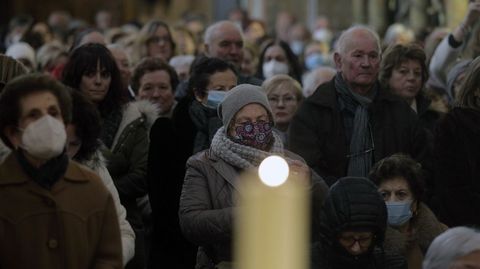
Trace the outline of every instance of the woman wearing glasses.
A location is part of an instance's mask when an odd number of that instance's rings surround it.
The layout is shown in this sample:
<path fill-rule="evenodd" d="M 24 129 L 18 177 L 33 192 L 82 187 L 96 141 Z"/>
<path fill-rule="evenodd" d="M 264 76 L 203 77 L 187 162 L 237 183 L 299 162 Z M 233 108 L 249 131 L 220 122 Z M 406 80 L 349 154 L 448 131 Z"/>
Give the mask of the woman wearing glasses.
<path fill-rule="evenodd" d="M 236 197 L 242 194 L 242 190 L 238 188 L 239 175 L 244 171 L 257 168 L 262 160 L 271 155 L 280 155 L 287 159 L 291 172 L 298 173 L 305 187 L 309 187 L 312 194 L 313 212 L 318 212 L 326 194 L 327 188 L 323 180 L 308 167 L 300 157 L 284 149 L 281 140 L 272 130 L 274 123 L 273 114 L 269 104 L 267 98 L 260 87 L 248 84 L 241 84 L 229 91 L 218 109 L 223 125 L 215 134 L 209 149 L 199 152 L 188 159 L 185 177 L 181 193 L 179 215 L 181 229 L 185 237 L 199 246 L 197 258 L 197 268 L 230 268 L 232 257 L 232 238 L 233 222 L 237 206 Z M 311 226 L 316 230 L 317 225 Z"/>
<path fill-rule="evenodd" d="M 365 178 L 353 177 L 345 177 L 340 179 L 331 187 L 320 213 L 320 230 L 319 241 L 314 244 L 312 250 L 312 269 L 344 269 L 357 268 L 368 269 L 372 268 L 379 269 L 383 268 L 387 269 L 407 268 L 405 259 L 397 254 L 383 251 L 383 246 L 387 224 L 387 212 L 385 204 L 375 185 Z"/>
<path fill-rule="evenodd" d="M 136 46 L 137 46 L 136 55 L 132 55 L 132 62 L 136 64 L 145 57 L 157 57 L 167 62 L 175 55 L 175 51 L 176 45 L 173 38 L 172 33 L 168 24 L 159 20 L 153 20 L 144 25 L 137 40 Z"/>
<path fill-rule="evenodd" d="M 287 142 L 288 138 L 287 133 L 289 125 L 303 98 L 302 93 L 302 89 L 300 83 L 287 75 L 276 75 L 264 81 L 262 85 L 271 106 L 276 125 L 275 129 L 280 136 L 286 148 L 288 148 Z"/>
<path fill-rule="evenodd" d="M 439 222 L 435 215 L 423 202 L 424 185 L 421 172 L 421 165 L 406 155 L 400 154 L 396 154 L 379 161 L 372 169 L 370 175 L 370 179 L 378 186 L 378 190 L 384 199 L 387 207 L 388 217 L 388 226 L 386 234 L 385 247 L 386 250 L 396 251 L 407 258 L 409 268 L 421 268 L 424 256 L 433 239 L 447 229 L 445 225 Z"/>

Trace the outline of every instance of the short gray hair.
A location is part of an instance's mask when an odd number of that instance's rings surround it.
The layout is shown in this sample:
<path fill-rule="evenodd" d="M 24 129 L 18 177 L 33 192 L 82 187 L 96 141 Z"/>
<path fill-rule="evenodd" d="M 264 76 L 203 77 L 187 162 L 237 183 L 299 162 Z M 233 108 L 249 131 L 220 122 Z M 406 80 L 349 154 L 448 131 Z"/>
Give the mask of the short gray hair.
<path fill-rule="evenodd" d="M 469 254 L 480 249 L 480 231 L 472 228 L 464 227 L 456 227 L 447 230 L 436 238 L 431 244 L 426 254 L 423 264 L 423 269 L 448 269 L 455 260 L 461 257 Z"/>
<path fill-rule="evenodd" d="M 347 53 L 347 47 L 351 42 L 351 37 L 354 32 L 360 31 L 365 32 L 369 34 L 374 38 L 375 42 L 377 45 L 379 54 L 381 54 L 381 45 L 379 35 L 372 29 L 366 26 L 362 25 L 355 25 L 342 32 L 335 45 L 335 52 L 336 52 L 342 55 L 346 53 Z"/>
<path fill-rule="evenodd" d="M 227 25 L 229 25 L 238 30 L 239 33 L 243 40 L 243 33 L 239 26 L 232 22 L 227 20 L 223 20 L 215 23 L 209 26 L 206 30 L 204 36 L 204 43 L 206 44 L 210 44 L 212 43 L 214 38 L 218 35 L 217 33 L 218 29 Z"/>

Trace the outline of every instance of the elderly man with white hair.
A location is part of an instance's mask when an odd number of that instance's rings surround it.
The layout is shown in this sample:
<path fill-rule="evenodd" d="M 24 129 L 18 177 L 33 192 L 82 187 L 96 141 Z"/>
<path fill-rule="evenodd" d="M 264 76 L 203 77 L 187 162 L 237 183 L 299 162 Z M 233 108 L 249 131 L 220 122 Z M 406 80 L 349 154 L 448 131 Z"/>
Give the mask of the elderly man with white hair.
<path fill-rule="evenodd" d="M 227 20 L 219 21 L 209 26 L 206 30 L 204 36 L 204 40 L 205 56 L 212 58 L 217 58 L 230 63 L 237 69 L 237 78 L 238 84 L 250 84 L 259 86 L 262 84 L 262 80 L 253 76 L 244 75 L 240 74 L 241 65 L 243 58 L 243 54 L 244 38 L 241 29 L 234 23 Z M 177 86 L 176 97 L 177 100 L 181 99 L 187 95 L 187 90 L 188 82 L 184 81 Z"/>
<path fill-rule="evenodd" d="M 428 250 L 423 263 L 423 269 L 480 269 L 480 231 L 472 228 L 464 227 L 456 227 L 448 230 L 441 234 L 433 241 Z"/>
<path fill-rule="evenodd" d="M 220 21 L 213 24 L 206 29 L 204 37 L 205 55 L 208 57 L 215 57 L 231 63 L 239 70 L 243 59 L 243 48 L 244 44 L 242 31 L 237 25 L 230 21 Z M 246 84 L 261 85 L 262 81 L 259 79 L 252 76 L 247 76 L 238 74 L 238 84 Z"/>
<path fill-rule="evenodd" d="M 405 102 L 380 87 L 377 78 L 380 66 L 381 56 L 381 48 L 378 36 L 374 31 L 364 26 L 355 26 L 346 30 L 339 38 L 334 55 L 337 72 L 333 79 L 319 87 L 300 107 L 290 126 L 290 142 L 291 150 L 301 155 L 314 170 L 325 178 L 328 184 L 333 184 L 338 178 L 346 176 L 367 176 L 373 164 L 384 157 L 400 152 L 409 154 L 423 164 L 428 159 L 429 151 L 427 147 L 425 131 L 418 126 L 418 119 Z"/>

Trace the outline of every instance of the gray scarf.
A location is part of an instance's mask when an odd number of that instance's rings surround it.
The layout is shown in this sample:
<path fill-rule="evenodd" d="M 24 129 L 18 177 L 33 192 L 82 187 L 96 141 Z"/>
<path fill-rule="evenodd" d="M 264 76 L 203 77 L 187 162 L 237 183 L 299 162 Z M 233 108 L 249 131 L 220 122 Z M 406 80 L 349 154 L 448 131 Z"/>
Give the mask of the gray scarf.
<path fill-rule="evenodd" d="M 355 176 L 366 177 L 371 169 L 373 158 L 373 137 L 369 122 L 368 108 L 377 92 L 376 84 L 373 89 L 371 96 L 367 97 L 362 96 L 352 91 L 348 86 L 342 77 L 341 73 L 337 73 L 335 80 L 335 88 L 339 96 L 339 101 L 344 108 L 354 114 L 352 130 L 351 129 L 350 152 L 347 156 L 349 159 L 347 175 L 350 176 Z"/>
<path fill-rule="evenodd" d="M 243 169 L 247 169 L 259 166 L 263 159 L 272 155 L 278 155 L 283 156 L 284 154 L 283 145 L 279 136 L 274 132 L 272 132 L 274 138 L 274 142 L 269 152 L 264 151 L 248 146 L 242 145 L 233 141 L 225 135 L 224 127 L 221 127 L 216 133 L 211 144 L 211 149 L 213 153 L 226 162 L 236 167 Z"/>

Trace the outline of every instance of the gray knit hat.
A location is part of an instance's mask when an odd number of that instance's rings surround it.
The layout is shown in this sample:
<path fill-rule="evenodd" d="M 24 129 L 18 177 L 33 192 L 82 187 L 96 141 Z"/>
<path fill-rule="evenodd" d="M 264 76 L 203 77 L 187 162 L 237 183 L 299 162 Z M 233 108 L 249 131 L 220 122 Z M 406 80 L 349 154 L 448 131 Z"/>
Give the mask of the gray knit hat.
<path fill-rule="evenodd" d="M 225 98 L 219 106 L 218 109 L 218 115 L 222 122 L 226 132 L 227 132 L 231 121 L 234 117 L 236 113 L 240 110 L 246 105 L 253 103 L 257 103 L 265 107 L 269 115 L 272 124 L 274 124 L 274 120 L 272 111 L 269 103 L 267 97 L 263 91 L 261 87 L 249 84 L 240 84 L 232 89 L 227 93 Z"/>

